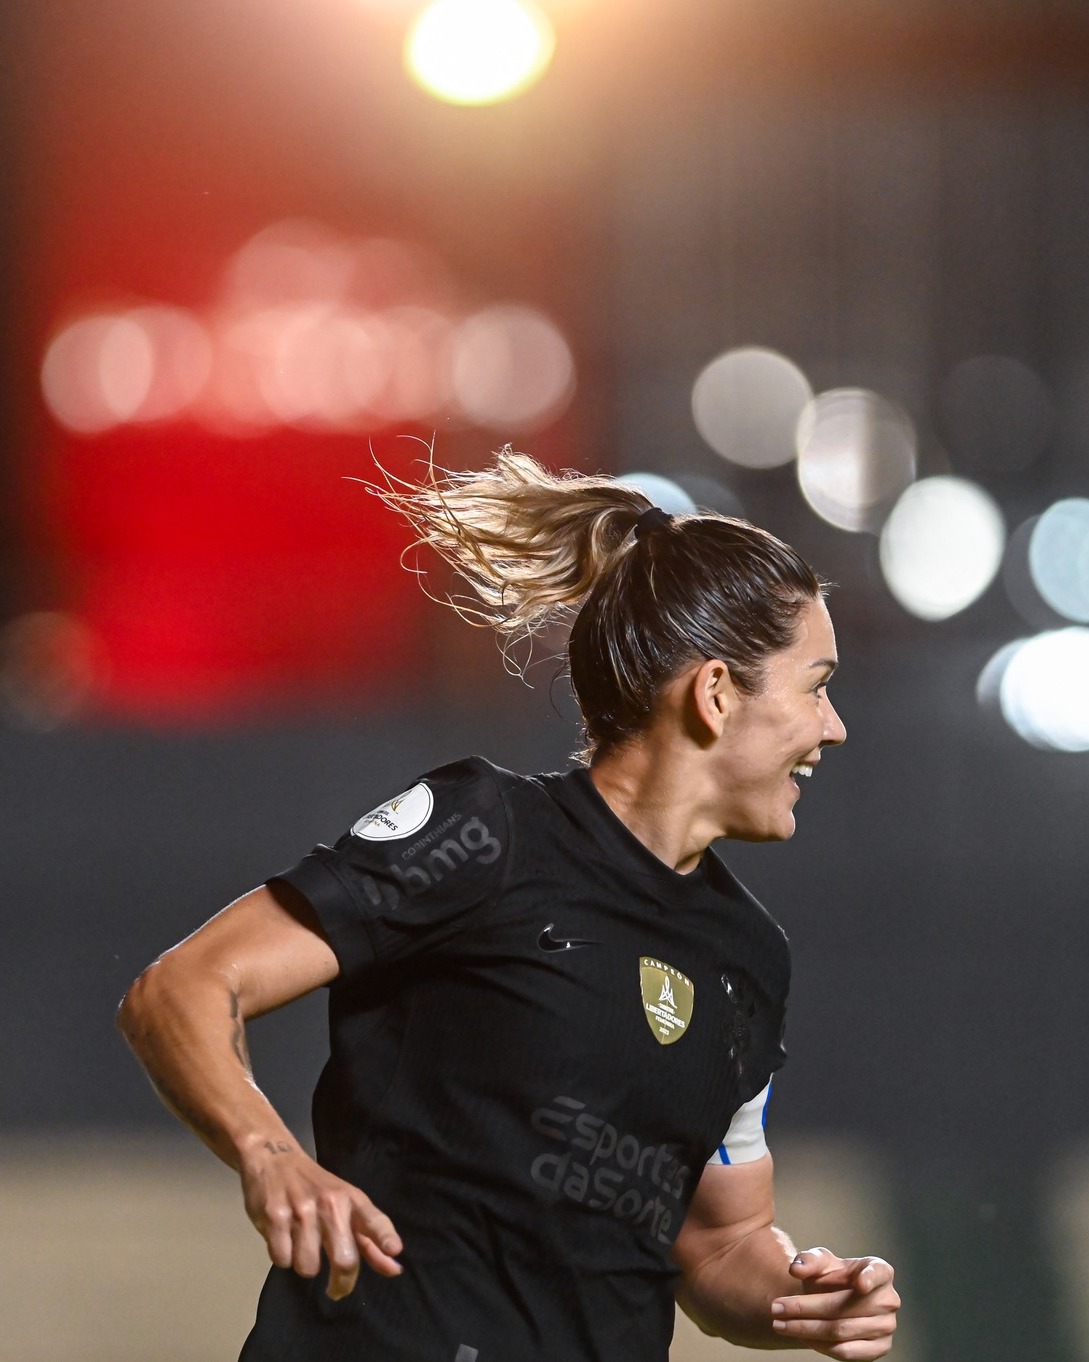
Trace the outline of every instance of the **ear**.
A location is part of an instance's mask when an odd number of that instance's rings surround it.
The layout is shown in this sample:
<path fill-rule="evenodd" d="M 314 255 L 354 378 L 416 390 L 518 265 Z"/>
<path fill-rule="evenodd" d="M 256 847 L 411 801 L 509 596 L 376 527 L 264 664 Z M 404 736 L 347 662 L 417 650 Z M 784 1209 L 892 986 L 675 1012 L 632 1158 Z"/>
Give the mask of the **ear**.
<path fill-rule="evenodd" d="M 721 737 L 729 718 L 738 704 L 739 697 L 726 663 L 719 659 L 712 659 L 702 663 L 692 675 L 690 694 L 697 721 L 713 739 Z"/>

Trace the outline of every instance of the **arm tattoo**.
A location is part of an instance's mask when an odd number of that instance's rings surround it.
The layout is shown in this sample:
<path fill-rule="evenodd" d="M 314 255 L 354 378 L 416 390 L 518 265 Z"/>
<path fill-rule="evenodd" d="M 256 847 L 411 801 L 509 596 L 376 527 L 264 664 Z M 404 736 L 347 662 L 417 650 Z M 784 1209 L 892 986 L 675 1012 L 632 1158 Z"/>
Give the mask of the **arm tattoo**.
<path fill-rule="evenodd" d="M 264 1148 L 274 1155 L 286 1152 L 295 1152 L 294 1146 L 284 1141 L 274 1141 L 269 1140 L 264 1142 Z"/>

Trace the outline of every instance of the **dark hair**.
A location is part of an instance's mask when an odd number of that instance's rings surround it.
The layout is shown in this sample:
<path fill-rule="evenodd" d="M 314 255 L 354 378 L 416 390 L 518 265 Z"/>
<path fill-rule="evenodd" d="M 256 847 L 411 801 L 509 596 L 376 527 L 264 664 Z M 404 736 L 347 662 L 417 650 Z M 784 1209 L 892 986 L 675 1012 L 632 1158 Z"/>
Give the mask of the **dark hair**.
<path fill-rule="evenodd" d="M 766 658 L 793 642 L 800 612 L 824 592 L 825 584 L 795 551 L 763 529 L 715 513 L 643 518 L 652 505 L 643 492 L 607 477 L 552 473 L 507 446 L 488 470 L 437 474 L 432 465 L 426 482 L 418 486 L 386 477 L 386 486 L 372 489 L 410 521 L 421 544 L 431 545 L 472 586 L 480 605 L 449 601 L 470 622 L 494 627 L 507 639 L 530 635 L 557 618 L 573 619 L 568 648 L 571 679 L 583 718 L 587 758 L 615 748 L 649 727 L 661 687 L 693 660 L 719 658 L 728 663 L 735 685 L 750 695 L 762 690 Z"/>
<path fill-rule="evenodd" d="M 735 686 L 751 695 L 763 689 L 766 658 L 793 642 L 798 616 L 807 603 L 823 594 L 823 583 L 796 552 L 768 533 L 740 520 L 709 514 L 678 517 L 640 537 L 597 583 L 576 617 L 568 647 L 571 680 L 583 715 L 588 746 L 594 751 L 609 750 L 638 733 L 650 723 L 661 687 L 692 660 L 718 658 L 727 663 Z"/>

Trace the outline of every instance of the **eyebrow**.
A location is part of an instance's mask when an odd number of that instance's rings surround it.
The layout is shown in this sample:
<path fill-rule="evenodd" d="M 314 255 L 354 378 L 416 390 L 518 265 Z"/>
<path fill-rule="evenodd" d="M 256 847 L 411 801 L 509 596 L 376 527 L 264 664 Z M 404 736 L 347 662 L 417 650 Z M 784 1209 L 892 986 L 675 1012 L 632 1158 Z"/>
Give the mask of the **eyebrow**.
<path fill-rule="evenodd" d="M 810 663 L 808 667 L 809 670 L 820 668 L 827 669 L 829 676 L 837 670 L 838 663 L 838 659 L 832 658 L 823 658 Z"/>

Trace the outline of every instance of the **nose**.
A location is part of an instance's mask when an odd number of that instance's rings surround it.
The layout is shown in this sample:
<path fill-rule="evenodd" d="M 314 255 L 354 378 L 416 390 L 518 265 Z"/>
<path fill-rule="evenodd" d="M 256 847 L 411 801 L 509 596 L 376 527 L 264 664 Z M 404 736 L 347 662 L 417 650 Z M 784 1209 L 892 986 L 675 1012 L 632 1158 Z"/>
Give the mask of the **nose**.
<path fill-rule="evenodd" d="M 822 738 L 822 745 L 840 745 L 845 741 L 847 735 L 845 726 L 829 698 L 825 694 L 824 699 L 824 732 Z"/>

